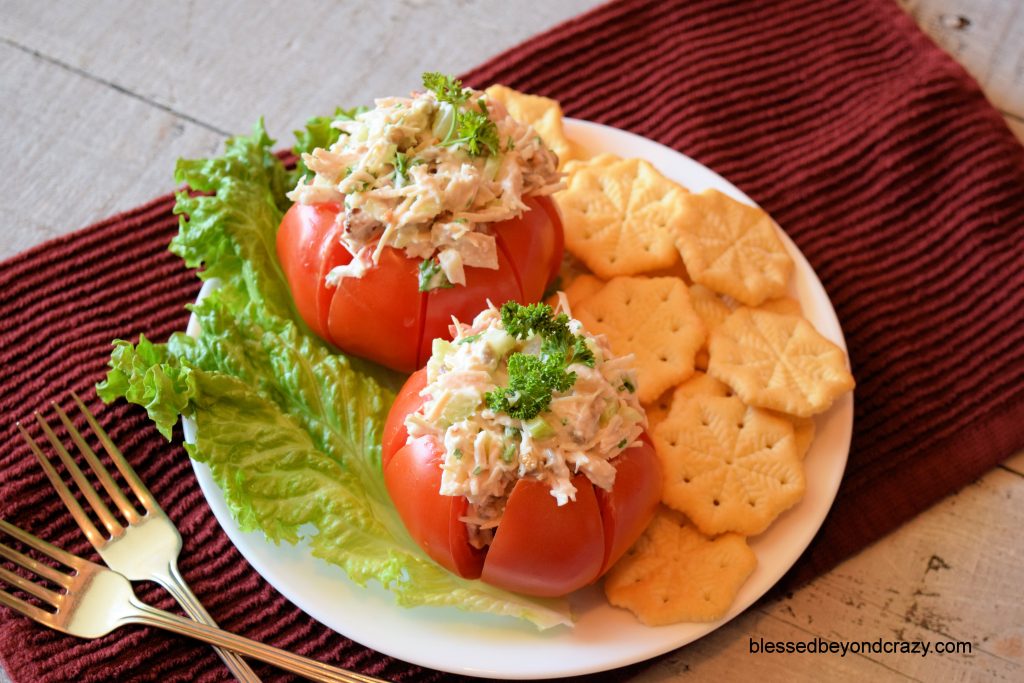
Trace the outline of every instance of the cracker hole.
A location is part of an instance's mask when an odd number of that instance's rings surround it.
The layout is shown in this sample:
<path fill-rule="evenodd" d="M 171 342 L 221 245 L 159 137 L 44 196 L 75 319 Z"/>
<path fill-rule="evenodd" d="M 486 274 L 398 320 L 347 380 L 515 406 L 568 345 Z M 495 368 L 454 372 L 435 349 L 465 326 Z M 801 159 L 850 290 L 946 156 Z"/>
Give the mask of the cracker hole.
<path fill-rule="evenodd" d="M 703 595 L 705 602 L 710 602 L 711 600 L 711 596 L 710 594 L 705 592 Z"/>
<path fill-rule="evenodd" d="M 720 502 L 718 499 L 714 499 L 713 501 L 713 505 L 717 507 L 720 506 Z"/>
<path fill-rule="evenodd" d="M 748 501 L 749 506 L 753 508 L 754 507 L 756 507 L 756 501 L 753 499 L 752 499 Z"/>
<path fill-rule="evenodd" d="M 683 480 L 684 483 L 690 483 L 691 479 L 688 477 L 684 477 Z"/>
<path fill-rule="evenodd" d="M 663 604 L 668 604 L 670 600 L 669 599 L 668 597 L 664 596 L 662 596 L 662 600 Z"/>
<path fill-rule="evenodd" d="M 668 362 L 668 359 L 666 355 L 662 354 L 658 356 L 661 362 Z"/>
<path fill-rule="evenodd" d="M 784 478 L 780 478 L 780 484 L 785 485 L 789 484 L 788 483 L 788 480 Z"/>

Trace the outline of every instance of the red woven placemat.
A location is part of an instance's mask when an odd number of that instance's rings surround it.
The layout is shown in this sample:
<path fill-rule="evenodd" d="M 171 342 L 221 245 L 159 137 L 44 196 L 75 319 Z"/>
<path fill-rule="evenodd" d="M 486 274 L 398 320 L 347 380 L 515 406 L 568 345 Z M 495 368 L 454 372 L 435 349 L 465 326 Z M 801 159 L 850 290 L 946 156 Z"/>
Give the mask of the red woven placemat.
<path fill-rule="evenodd" d="M 785 581 L 791 586 L 818 575 L 1024 446 L 1024 152 L 970 77 L 926 39 L 891 0 L 854 3 L 820 0 L 738 3 L 712 0 L 681 2 L 614 2 L 555 28 L 481 66 L 465 77 L 474 86 L 496 81 L 560 99 L 567 114 L 631 130 L 688 154 L 730 179 L 770 212 L 802 249 L 828 290 L 845 330 L 857 383 L 854 439 L 848 469 L 835 506 L 816 540 Z M 165 247 L 177 228 L 168 196 L 0 264 L 1 516 L 72 551 L 89 555 L 91 550 L 48 486 L 13 424 L 72 388 L 85 396 L 185 536 L 181 570 L 216 620 L 231 630 L 326 661 L 396 680 L 436 680 L 444 676 L 371 652 L 312 621 L 270 588 L 233 548 L 206 507 L 181 446 L 164 443 L 139 410 L 123 405 L 101 408 L 90 387 L 102 378 L 112 339 L 146 335 L 159 341 L 184 325 L 199 283 Z M 60 636 L 0 608 L 0 657 L 15 681 L 226 680 L 227 672 L 207 647 L 137 627 L 91 642 Z M 142 599 L 172 609 L 171 600 L 157 588 L 140 586 Z M 269 681 L 280 673 L 257 667 Z"/>

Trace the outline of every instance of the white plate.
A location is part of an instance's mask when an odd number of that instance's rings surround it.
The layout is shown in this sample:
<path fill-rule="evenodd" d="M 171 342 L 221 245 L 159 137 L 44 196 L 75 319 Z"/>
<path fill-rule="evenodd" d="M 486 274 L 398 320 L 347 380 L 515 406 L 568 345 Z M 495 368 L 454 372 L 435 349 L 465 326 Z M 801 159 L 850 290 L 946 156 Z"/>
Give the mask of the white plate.
<path fill-rule="evenodd" d="M 301 609 L 330 628 L 370 648 L 422 666 L 476 676 L 523 679 L 577 675 L 606 670 L 641 661 L 678 648 L 714 630 L 743 611 L 773 586 L 801 555 L 821 525 L 835 497 L 846 463 L 852 431 L 853 397 L 848 393 L 817 419 L 817 435 L 806 459 L 807 493 L 801 502 L 778 518 L 768 530 L 750 542 L 759 562 L 724 619 L 711 623 L 688 623 L 656 628 L 642 626 L 630 613 L 609 606 L 596 586 L 576 593 L 570 599 L 577 618 L 575 627 L 539 632 L 528 623 L 445 608 L 399 608 L 380 586 L 361 589 L 350 582 L 340 569 L 312 556 L 304 546 L 276 546 L 259 533 L 242 533 L 228 511 L 221 493 L 204 464 L 193 463 L 199 483 L 219 523 L 242 554 L 265 579 Z M 589 122 L 567 120 L 566 133 L 585 148 L 646 159 L 666 175 L 694 191 L 715 188 L 741 201 L 754 203 L 729 182 L 697 162 L 673 150 L 636 135 Z M 800 300 L 807 318 L 825 336 L 846 350 L 842 332 L 828 297 L 809 264 L 788 237 L 782 237 L 796 264 L 792 293 Z M 186 424 L 186 440 L 193 441 L 194 424 Z M 199 333 L 194 319 L 190 323 L 189 334 Z"/>

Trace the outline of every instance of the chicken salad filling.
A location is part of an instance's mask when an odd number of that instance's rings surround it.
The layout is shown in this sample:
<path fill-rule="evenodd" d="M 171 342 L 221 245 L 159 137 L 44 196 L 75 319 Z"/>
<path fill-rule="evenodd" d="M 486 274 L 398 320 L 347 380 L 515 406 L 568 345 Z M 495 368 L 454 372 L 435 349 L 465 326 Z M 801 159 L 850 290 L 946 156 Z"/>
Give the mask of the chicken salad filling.
<path fill-rule="evenodd" d="M 488 224 L 518 217 L 528 209 L 524 197 L 550 195 L 563 187 L 556 157 L 532 128 L 513 119 L 502 104 L 479 91 L 463 87 L 459 81 L 433 72 L 423 75 L 425 91 L 408 96 L 377 99 L 374 108 L 332 123 L 341 133 L 337 143 L 302 156 L 313 177 L 300 179 L 288 196 L 293 201 L 306 204 L 335 203 L 343 208 L 336 219 L 343 224 L 341 242 L 353 256 L 353 263 L 333 269 L 327 276 L 328 284 L 335 285 L 342 277 L 359 277 L 379 261 L 382 250 L 389 246 L 404 250 L 409 258 L 423 258 L 437 274 L 421 281 L 421 289 L 465 284 L 465 267 L 498 269 L 497 244 Z"/>
<path fill-rule="evenodd" d="M 440 494 L 467 497 L 469 506 L 463 521 L 468 525 L 471 543 L 478 548 L 488 545 L 501 519 L 508 498 L 518 479 L 531 478 L 545 483 L 560 506 L 575 500 L 574 474 L 583 473 L 595 486 L 611 491 L 615 478 L 614 458 L 637 443 L 648 422 L 636 395 L 636 374 L 630 356 L 615 357 L 603 335 L 590 335 L 571 315 L 563 295 L 558 314 L 545 304 L 520 305 L 510 301 L 498 309 L 490 305 L 469 324 L 453 323 L 453 341 L 434 340 L 434 353 L 427 365 L 427 384 L 421 394 L 427 399 L 419 410 L 405 418 L 410 440 L 432 435 L 444 449 Z"/>

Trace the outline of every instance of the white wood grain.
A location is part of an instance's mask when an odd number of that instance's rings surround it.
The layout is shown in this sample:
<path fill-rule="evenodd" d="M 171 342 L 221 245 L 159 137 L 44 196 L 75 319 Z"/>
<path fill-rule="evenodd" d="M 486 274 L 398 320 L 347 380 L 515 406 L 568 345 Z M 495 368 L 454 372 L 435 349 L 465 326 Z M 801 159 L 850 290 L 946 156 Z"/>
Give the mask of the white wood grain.
<path fill-rule="evenodd" d="M 174 158 L 212 153 L 228 132 L 245 132 L 258 115 L 266 115 L 271 134 L 283 138 L 309 115 L 411 88 L 422 70 L 462 71 L 550 25 L 595 5 L 597 0 L 502 2 L 495 0 L 398 0 L 372 3 L 295 1 L 202 3 L 106 0 L 41 3 L 31 0 L 0 0 L 0 134 L 6 153 L 0 160 L 0 209 L 6 218 L 0 241 L 0 259 L 170 190 Z M 636 680 L 654 682 L 692 675 L 702 680 L 1024 680 L 1024 617 L 1020 586 L 1024 584 L 1024 452 L 793 595 L 759 605 L 710 636 L 634 671 Z M 1019 0 L 899 0 L 930 36 L 972 72 L 1020 140 L 1024 142 L 1024 10 Z M 971 656 L 837 655 L 750 655 L 749 640 L 770 640 L 913 638 L 970 640 L 976 647 Z"/>
<path fill-rule="evenodd" d="M 1024 4 L 1017 0 L 900 0 L 900 4 L 909 11 L 924 31 L 966 68 L 976 78 L 995 107 L 1024 121 Z"/>
<path fill-rule="evenodd" d="M 0 113 L 6 157 L 0 164 L 6 181 L 0 195 L 0 215 L 4 216 L 3 239 L 0 243 L 0 259 L 89 222 L 126 210 L 173 189 L 173 167 L 178 156 L 199 156 L 218 152 L 223 137 L 96 82 L 78 76 L 43 59 L 0 43 Z"/>

